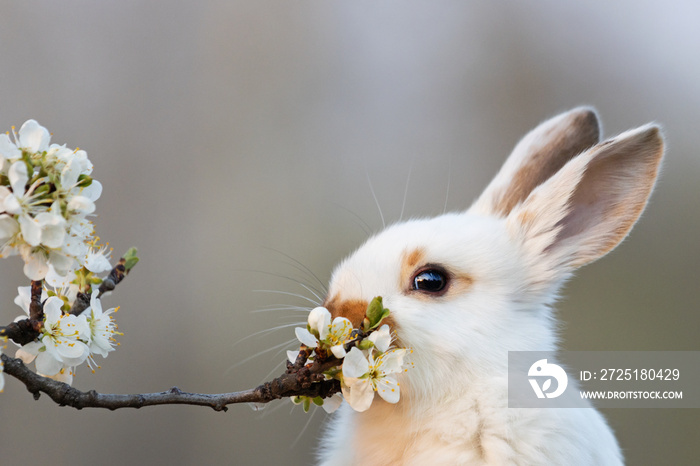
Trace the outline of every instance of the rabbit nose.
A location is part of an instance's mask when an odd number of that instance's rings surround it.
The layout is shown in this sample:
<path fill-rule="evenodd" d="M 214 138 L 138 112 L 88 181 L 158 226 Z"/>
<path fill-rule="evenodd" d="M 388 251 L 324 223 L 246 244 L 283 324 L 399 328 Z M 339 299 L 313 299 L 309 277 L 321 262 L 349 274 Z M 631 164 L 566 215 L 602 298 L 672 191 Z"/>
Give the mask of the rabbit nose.
<path fill-rule="evenodd" d="M 360 299 L 354 299 L 346 300 L 337 295 L 336 295 L 331 299 L 326 299 L 323 306 L 330 312 L 333 319 L 337 317 L 344 317 L 348 319 L 355 328 L 359 327 L 363 320 L 368 306 L 368 302 Z"/>

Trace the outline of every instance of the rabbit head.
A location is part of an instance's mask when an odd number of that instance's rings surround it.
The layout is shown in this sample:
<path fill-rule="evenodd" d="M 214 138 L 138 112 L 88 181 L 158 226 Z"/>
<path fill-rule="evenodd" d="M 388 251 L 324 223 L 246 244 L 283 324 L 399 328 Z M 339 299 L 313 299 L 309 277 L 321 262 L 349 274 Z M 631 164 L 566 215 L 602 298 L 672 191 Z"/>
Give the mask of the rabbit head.
<path fill-rule="evenodd" d="M 626 236 L 643 211 L 654 185 L 663 153 L 663 141 L 658 126 L 646 125 L 600 143 L 598 118 L 591 108 L 578 108 L 548 120 L 526 135 L 518 144 L 490 185 L 468 210 L 428 219 L 418 219 L 395 224 L 373 237 L 337 267 L 332 276 L 325 304 L 333 316 L 345 316 L 357 325 L 363 317 L 368 302 L 380 295 L 391 312 L 389 322 L 400 346 L 413 348 L 414 368 L 403 375 L 402 398 L 429 399 L 456 393 L 483 377 L 506 377 L 507 351 L 555 350 L 556 330 L 551 308 L 561 285 L 575 269 L 606 254 Z"/>

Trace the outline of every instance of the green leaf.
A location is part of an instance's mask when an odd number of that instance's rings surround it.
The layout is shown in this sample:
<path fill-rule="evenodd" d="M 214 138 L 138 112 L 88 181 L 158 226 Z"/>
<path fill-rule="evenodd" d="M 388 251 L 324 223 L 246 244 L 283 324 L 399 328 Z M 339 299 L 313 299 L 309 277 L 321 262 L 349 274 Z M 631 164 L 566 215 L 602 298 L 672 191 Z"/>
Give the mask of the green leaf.
<path fill-rule="evenodd" d="M 382 300 L 382 296 L 376 296 L 369 304 L 366 313 L 366 315 L 369 321 L 370 327 L 371 328 L 380 320 L 384 309 Z"/>
<path fill-rule="evenodd" d="M 134 246 L 125 253 L 123 257 L 125 260 L 125 268 L 128 272 L 132 268 L 138 263 L 139 259 L 137 256 L 137 250 Z"/>
<path fill-rule="evenodd" d="M 366 350 L 371 348 L 375 345 L 372 341 L 368 340 L 362 340 L 356 344 L 357 348 L 361 350 Z"/>
<path fill-rule="evenodd" d="M 34 190 L 34 195 L 37 196 L 37 197 L 50 191 L 51 187 L 50 185 L 44 183 Z"/>
<path fill-rule="evenodd" d="M 324 403 L 324 399 L 319 396 L 320 397 L 316 397 L 312 400 L 314 404 L 318 406 L 322 406 Z"/>
<path fill-rule="evenodd" d="M 385 318 L 390 315 L 390 310 L 385 308 L 382 313 L 381 317 L 379 320 L 372 328 L 376 328 L 379 327 L 379 326 L 383 320 Z"/>
<path fill-rule="evenodd" d="M 389 309 L 384 308 L 383 304 L 382 297 L 378 296 L 373 299 L 368 306 L 366 314 L 368 322 L 363 322 L 363 329 L 367 331 L 375 329 L 381 324 L 382 320 L 390 314 Z"/>
<path fill-rule="evenodd" d="M 93 180 L 90 176 L 85 174 L 81 174 L 80 176 L 79 174 L 77 186 L 85 188 L 91 185 Z"/>
<path fill-rule="evenodd" d="M 312 399 L 308 397 L 304 397 L 303 404 L 303 409 L 305 413 L 308 413 L 310 408 L 311 400 Z"/>
<path fill-rule="evenodd" d="M 334 368 L 323 372 L 323 374 L 330 378 L 335 378 L 341 371 L 342 370 L 338 368 Z"/>

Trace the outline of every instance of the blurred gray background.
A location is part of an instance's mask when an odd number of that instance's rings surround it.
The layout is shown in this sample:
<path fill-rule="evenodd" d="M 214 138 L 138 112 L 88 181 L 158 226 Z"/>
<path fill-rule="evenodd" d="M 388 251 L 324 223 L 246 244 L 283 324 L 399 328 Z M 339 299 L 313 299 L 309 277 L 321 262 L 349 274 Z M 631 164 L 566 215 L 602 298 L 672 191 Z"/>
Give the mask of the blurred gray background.
<path fill-rule="evenodd" d="M 304 319 L 290 312 L 251 312 L 279 305 L 307 305 L 302 298 L 258 291 L 310 294 L 294 280 L 318 286 L 299 264 L 326 282 L 333 266 L 382 224 L 369 188 L 369 176 L 387 222 L 399 220 L 405 196 L 404 217 L 434 215 L 467 207 L 495 173 L 517 140 L 543 119 L 582 103 L 598 107 L 607 136 L 653 120 L 664 125 L 669 147 L 660 183 L 643 218 L 624 245 L 603 260 L 586 268 L 565 288 L 559 309 L 563 327 L 562 348 L 569 350 L 699 350 L 700 168 L 700 2 L 679 2 L 299 1 L 105 1 L 0 1 L 0 131 L 34 117 L 54 134 L 52 141 L 86 149 L 105 191 L 98 203 L 97 233 L 120 253 L 135 245 L 143 260 L 105 304 L 122 306 L 116 320 L 125 335 L 94 376 L 82 366 L 74 386 L 114 393 L 161 391 L 175 384 L 184 390 L 215 393 L 250 388 L 280 372 L 284 354 L 265 350 L 294 338 L 291 327 L 246 338 L 256 332 Z M 226 414 L 195 407 L 158 407 L 114 412 L 60 408 L 44 397 L 36 403 L 18 382 L 8 379 L 0 401 L 0 464 L 172 464 L 309 464 L 325 415 L 320 409 L 308 416 L 284 400 L 256 413 L 247 406 L 233 406 Z M 698 464 L 699 410 L 606 410 L 630 464 Z M 1 310 L 6 323 L 20 312 L 12 300 L 23 281 L 20 259 L 12 258 L 0 267 Z"/>

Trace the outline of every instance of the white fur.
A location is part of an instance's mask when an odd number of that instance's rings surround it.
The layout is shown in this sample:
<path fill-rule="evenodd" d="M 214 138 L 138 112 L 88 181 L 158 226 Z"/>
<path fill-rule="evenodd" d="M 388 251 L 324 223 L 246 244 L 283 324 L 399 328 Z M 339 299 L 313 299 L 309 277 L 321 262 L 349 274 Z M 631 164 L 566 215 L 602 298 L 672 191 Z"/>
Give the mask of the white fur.
<path fill-rule="evenodd" d="M 321 465 L 459 464 L 518 465 L 621 465 L 622 455 L 610 427 L 595 409 L 513 409 L 507 407 L 507 351 L 551 351 L 556 349 L 556 327 L 551 308 L 559 288 L 574 269 L 605 254 L 625 236 L 643 208 L 653 186 L 663 150 L 658 129 L 649 125 L 597 145 L 597 119 L 591 110 L 581 108 L 548 120 L 524 138 L 481 198 L 468 211 L 395 224 L 369 240 L 335 269 L 329 289 L 329 299 L 369 301 L 379 295 L 391 311 L 400 343 L 415 349 L 410 359 L 416 366 L 401 376 L 402 398 L 396 406 L 385 403 L 377 396 L 368 412 L 356 413 L 345 404 L 335 416 L 320 444 Z M 411 290 L 405 274 L 405 258 L 413 251 L 421 251 L 421 263 L 412 268 L 438 263 L 453 277 L 469 277 L 466 286 L 455 286 L 439 297 Z M 504 194 L 517 194 L 517 204 L 504 209 Z M 551 156 L 560 158 L 559 165 L 544 167 Z M 532 171 L 539 165 L 553 173 Z M 559 148 L 577 153 L 560 155 Z"/>

